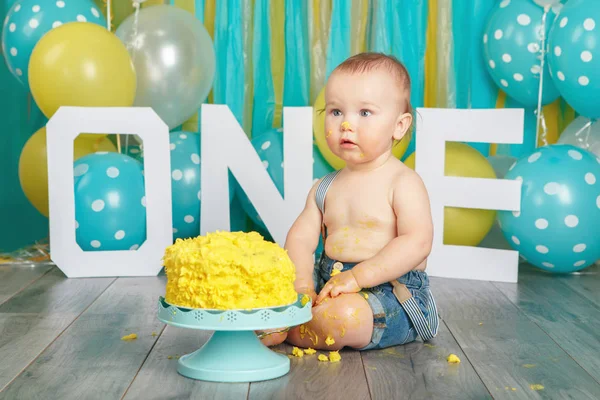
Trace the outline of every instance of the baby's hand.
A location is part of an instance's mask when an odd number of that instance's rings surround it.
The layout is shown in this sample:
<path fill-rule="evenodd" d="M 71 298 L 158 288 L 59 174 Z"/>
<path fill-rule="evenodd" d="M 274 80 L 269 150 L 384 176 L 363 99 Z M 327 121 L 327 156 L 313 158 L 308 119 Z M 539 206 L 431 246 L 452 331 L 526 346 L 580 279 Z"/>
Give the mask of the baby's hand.
<path fill-rule="evenodd" d="M 305 294 L 309 296 L 310 296 L 312 303 L 313 308 L 316 304 L 317 293 L 315 291 L 312 287 L 305 287 L 307 286 L 299 288 L 299 289 L 295 290 L 300 294 Z"/>
<path fill-rule="evenodd" d="M 356 280 L 351 270 L 349 270 L 340 273 L 331 278 L 325 285 L 317 297 L 315 304 L 320 304 L 326 296 L 336 297 L 343 293 L 358 293 L 361 289 Z"/>

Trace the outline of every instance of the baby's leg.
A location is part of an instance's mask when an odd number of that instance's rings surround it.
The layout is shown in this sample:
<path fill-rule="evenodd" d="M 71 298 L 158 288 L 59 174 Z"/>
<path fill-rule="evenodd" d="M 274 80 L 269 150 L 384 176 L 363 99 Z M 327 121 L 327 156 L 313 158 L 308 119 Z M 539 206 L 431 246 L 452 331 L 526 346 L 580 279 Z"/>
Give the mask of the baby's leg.
<path fill-rule="evenodd" d="M 313 319 L 307 323 L 290 330 L 286 341 L 295 346 L 305 348 L 309 347 L 322 350 L 338 350 L 346 346 L 359 349 L 369 344 L 371 340 L 373 329 L 373 312 L 364 297 L 358 294 L 343 294 L 335 298 L 328 298 L 321 304 L 313 308 Z M 325 343 L 328 337 L 332 338 L 335 342 L 332 346 Z"/>

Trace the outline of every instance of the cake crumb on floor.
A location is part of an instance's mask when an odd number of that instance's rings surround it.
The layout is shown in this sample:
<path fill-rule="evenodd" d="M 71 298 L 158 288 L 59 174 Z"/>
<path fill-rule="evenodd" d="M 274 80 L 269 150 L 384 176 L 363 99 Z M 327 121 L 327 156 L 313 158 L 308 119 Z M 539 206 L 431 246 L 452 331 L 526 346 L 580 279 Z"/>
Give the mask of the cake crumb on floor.
<path fill-rule="evenodd" d="M 330 362 L 339 362 L 341 359 L 341 355 L 340 357 L 339 351 L 331 351 L 329 357 Z"/>
<path fill-rule="evenodd" d="M 300 358 L 304 356 L 304 352 L 300 349 L 297 347 L 293 347 L 292 355 L 293 354 L 295 356 Z"/>
<path fill-rule="evenodd" d="M 137 334 L 133 333 L 122 337 L 121 340 L 128 341 L 137 339 Z"/>

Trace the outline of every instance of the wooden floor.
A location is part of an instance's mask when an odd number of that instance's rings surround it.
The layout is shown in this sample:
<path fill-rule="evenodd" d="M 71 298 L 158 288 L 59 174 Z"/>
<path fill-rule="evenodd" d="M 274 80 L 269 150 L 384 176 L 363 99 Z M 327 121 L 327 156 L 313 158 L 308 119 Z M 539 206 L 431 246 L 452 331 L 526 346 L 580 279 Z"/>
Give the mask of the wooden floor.
<path fill-rule="evenodd" d="M 600 399 L 600 267 L 591 267 L 584 274 L 559 277 L 522 265 L 519 285 L 432 278 L 432 287 L 443 319 L 438 336 L 430 343 L 417 342 L 384 350 L 362 352 L 341 350 L 341 363 L 319 363 L 315 356 L 293 357 L 290 374 L 275 380 L 250 384 L 221 384 L 196 381 L 182 377 L 176 373 L 177 356 L 197 350 L 209 337 L 211 333 L 167 327 L 157 319 L 157 298 L 164 293 L 165 277 L 143 278 L 66 279 L 59 269 L 47 267 L 0 266 L 0 398 L 5 399 L 204 399 L 409 399 L 537 399 Z M 461 357 L 461 364 L 449 364 L 445 359 L 451 352 Z M 138 340 L 124 341 L 120 337 L 136 332 Z M 283 345 L 276 350 L 291 353 L 291 347 Z"/>

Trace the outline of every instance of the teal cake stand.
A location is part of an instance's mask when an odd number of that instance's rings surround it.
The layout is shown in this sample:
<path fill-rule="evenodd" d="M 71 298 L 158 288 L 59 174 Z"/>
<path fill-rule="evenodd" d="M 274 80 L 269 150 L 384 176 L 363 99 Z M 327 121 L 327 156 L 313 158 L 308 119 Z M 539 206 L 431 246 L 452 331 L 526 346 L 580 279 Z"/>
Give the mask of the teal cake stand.
<path fill-rule="evenodd" d="M 215 331 L 212 336 L 200 349 L 179 358 L 177 371 L 183 376 L 199 380 L 219 382 L 251 382 L 273 379 L 287 374 L 290 369 L 290 361 L 287 356 L 275 352 L 261 343 L 254 331 L 297 326 L 312 319 L 312 305 L 310 301 L 302 307 L 301 302 L 302 295 L 299 295 L 296 302 L 287 306 L 244 310 L 226 310 L 192 309 L 170 305 L 161 295 L 158 305 L 158 319 L 167 324 L 183 328 Z"/>

